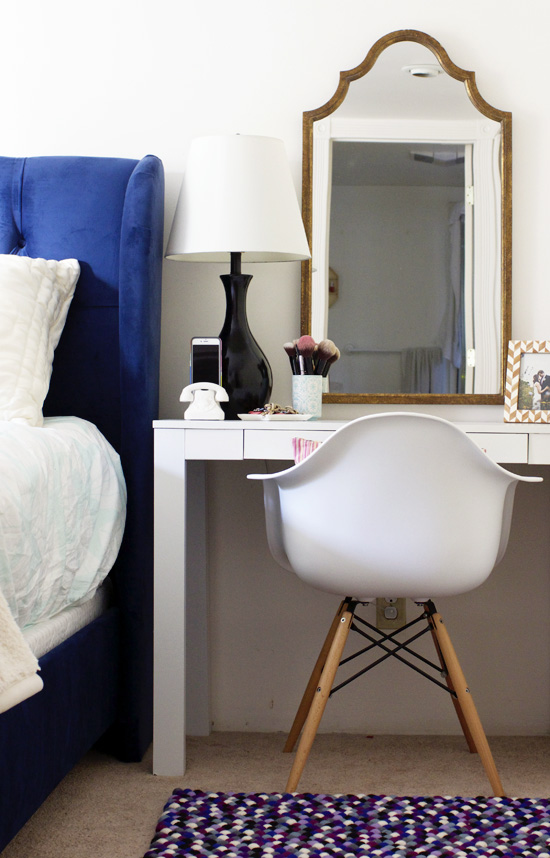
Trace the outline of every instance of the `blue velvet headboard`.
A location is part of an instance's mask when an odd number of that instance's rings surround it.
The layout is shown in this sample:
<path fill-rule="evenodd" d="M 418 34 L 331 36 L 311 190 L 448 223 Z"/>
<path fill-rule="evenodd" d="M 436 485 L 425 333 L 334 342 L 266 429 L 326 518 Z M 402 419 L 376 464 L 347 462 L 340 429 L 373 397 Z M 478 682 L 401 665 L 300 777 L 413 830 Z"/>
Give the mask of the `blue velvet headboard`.
<path fill-rule="evenodd" d="M 152 697 L 153 461 L 152 420 L 157 416 L 160 338 L 161 267 L 163 238 L 164 182 L 162 163 L 152 155 L 137 161 L 122 158 L 61 157 L 0 158 L 0 252 L 57 259 L 73 257 L 80 261 L 81 274 L 55 358 L 50 390 L 44 408 L 44 415 L 77 415 L 95 423 L 120 453 L 128 489 L 128 514 L 123 546 L 112 576 L 121 613 L 122 676 L 120 716 L 112 737 L 119 758 L 139 760 L 152 738 Z"/>

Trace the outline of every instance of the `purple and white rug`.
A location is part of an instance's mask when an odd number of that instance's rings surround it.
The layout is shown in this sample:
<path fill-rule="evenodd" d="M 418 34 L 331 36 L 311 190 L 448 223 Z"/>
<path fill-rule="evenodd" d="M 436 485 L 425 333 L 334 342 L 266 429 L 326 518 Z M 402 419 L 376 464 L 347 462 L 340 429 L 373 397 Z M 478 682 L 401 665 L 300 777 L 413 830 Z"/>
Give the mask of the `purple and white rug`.
<path fill-rule="evenodd" d="M 532 858 L 550 858 L 550 800 L 502 798 L 398 797 L 370 795 L 256 794 L 205 792 L 189 790 L 176 790 L 166 804 L 151 845 L 144 858 L 213 858 L 341 858 L 356 858 L 434 856 L 498 856 Z"/>

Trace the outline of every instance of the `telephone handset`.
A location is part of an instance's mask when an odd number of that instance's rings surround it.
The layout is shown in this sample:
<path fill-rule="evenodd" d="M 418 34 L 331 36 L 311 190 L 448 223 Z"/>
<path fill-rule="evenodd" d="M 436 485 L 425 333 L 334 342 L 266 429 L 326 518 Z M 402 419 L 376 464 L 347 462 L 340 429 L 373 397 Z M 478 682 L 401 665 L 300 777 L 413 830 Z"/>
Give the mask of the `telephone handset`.
<path fill-rule="evenodd" d="M 196 382 L 185 387 L 180 396 L 180 402 L 190 402 L 183 419 L 210 420 L 221 420 L 225 419 L 225 415 L 218 402 L 228 401 L 229 399 L 227 392 L 223 387 L 211 382 Z"/>

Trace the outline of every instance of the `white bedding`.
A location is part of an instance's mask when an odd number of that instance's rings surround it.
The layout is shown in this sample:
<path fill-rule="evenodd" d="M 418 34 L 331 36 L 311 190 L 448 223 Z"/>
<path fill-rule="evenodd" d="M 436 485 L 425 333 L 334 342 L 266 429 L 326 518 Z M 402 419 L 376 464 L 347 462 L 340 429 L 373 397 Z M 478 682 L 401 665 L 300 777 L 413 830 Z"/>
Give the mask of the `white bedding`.
<path fill-rule="evenodd" d="M 36 658 L 41 659 L 44 655 L 104 613 L 112 603 L 112 589 L 108 578 L 97 590 L 93 596 L 82 603 L 69 606 L 51 618 L 26 627 L 22 632 L 23 638 Z"/>
<path fill-rule="evenodd" d="M 83 602 L 91 598 L 112 567 L 121 543 L 125 520 L 126 489 L 118 455 L 95 426 L 78 417 L 46 418 L 43 427 L 33 427 L 0 420 L 0 588 L 19 627 L 23 628 L 57 614 L 67 606 Z"/>

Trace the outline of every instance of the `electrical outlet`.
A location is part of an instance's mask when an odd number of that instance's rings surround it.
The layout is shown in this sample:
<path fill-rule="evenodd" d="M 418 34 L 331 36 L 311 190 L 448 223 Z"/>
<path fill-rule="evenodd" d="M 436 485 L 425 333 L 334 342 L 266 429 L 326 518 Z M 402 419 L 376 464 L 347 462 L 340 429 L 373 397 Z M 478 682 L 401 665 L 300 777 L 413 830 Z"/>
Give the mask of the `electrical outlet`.
<path fill-rule="evenodd" d="M 376 598 L 376 624 L 377 628 L 386 630 L 389 629 L 398 629 L 406 623 L 406 598 Z"/>

